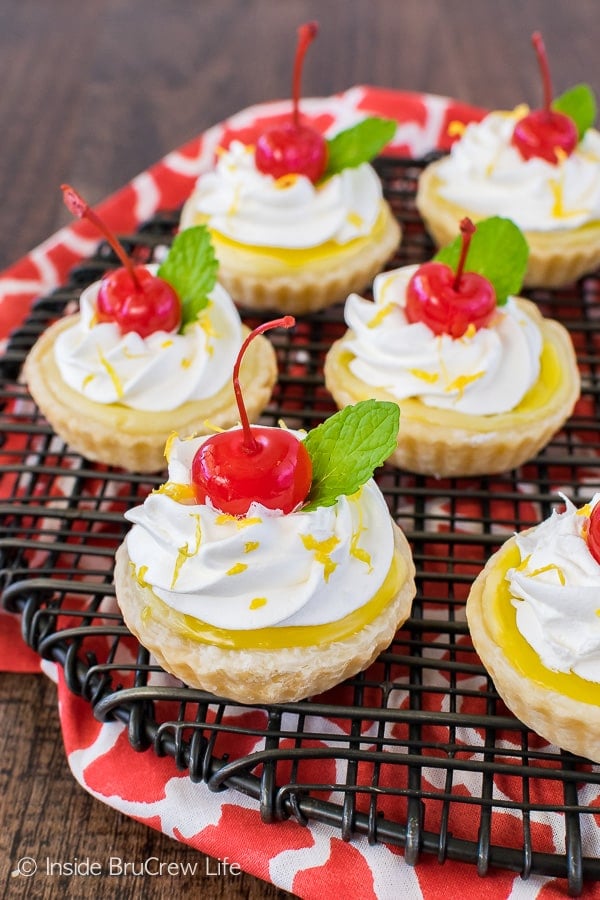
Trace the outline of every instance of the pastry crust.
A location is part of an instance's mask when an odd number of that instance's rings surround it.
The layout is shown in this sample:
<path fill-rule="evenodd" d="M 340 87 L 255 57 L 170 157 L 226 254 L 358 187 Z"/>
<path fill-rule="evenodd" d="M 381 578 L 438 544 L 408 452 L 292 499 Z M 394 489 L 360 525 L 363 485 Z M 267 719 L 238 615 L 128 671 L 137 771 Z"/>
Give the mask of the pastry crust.
<path fill-rule="evenodd" d="M 382 200 L 381 212 L 372 235 L 341 245 L 332 253 L 319 256 L 317 251 L 312 258 L 302 251 L 301 263 L 294 265 L 272 253 L 269 248 L 248 247 L 222 238 L 218 233 L 212 232 L 212 240 L 219 262 L 219 280 L 238 304 L 246 308 L 264 311 L 275 311 L 295 315 L 308 314 L 345 299 L 350 292 L 363 290 L 391 257 L 400 243 L 401 229 L 388 203 Z M 193 194 L 183 207 L 180 228 L 186 228 L 205 221 L 205 217 L 195 212 Z M 290 251 L 289 256 L 293 257 L 295 251 Z"/>
<path fill-rule="evenodd" d="M 166 465 L 164 453 L 166 441 L 174 431 L 182 437 L 213 432 L 211 426 L 225 429 L 237 423 L 239 416 L 232 385 L 228 382 L 215 396 L 202 400 L 188 402 L 171 411 L 161 412 L 132 410 L 120 404 L 100 404 L 90 400 L 72 389 L 63 381 L 54 358 L 54 343 L 60 333 L 73 325 L 80 318 L 77 314 L 61 319 L 45 330 L 31 350 L 25 362 L 23 372 L 32 397 L 56 433 L 75 450 L 88 459 L 143 473 L 160 472 Z M 249 418 L 255 420 L 268 402 L 277 376 L 277 366 L 274 348 L 267 339 L 259 335 L 250 343 L 241 365 L 241 384 Z M 243 336 L 250 331 L 244 326 Z"/>
<path fill-rule="evenodd" d="M 473 584 L 467 602 L 466 610 L 468 623 L 474 646 L 483 664 L 493 679 L 497 691 L 505 703 L 519 719 L 535 732 L 550 742 L 569 751 L 600 763 L 600 706 L 580 701 L 553 690 L 518 672 L 504 650 L 493 637 L 493 624 L 486 619 L 485 610 L 491 580 L 497 585 L 498 572 L 504 573 L 508 567 L 505 561 L 508 551 L 517 545 L 514 536 L 496 553 L 492 556 Z"/>
<path fill-rule="evenodd" d="M 401 411 L 397 448 L 388 461 L 399 467 L 413 472 L 440 477 L 470 476 L 503 472 L 514 468 L 531 458 L 546 445 L 571 414 L 580 392 L 580 378 L 572 342 L 566 329 L 555 320 L 544 318 L 532 302 L 520 298 L 516 301 L 536 322 L 542 333 L 544 343 L 552 346 L 559 362 L 562 376 L 547 401 L 536 408 L 486 416 L 466 414 L 427 406 L 415 397 L 399 401 L 388 391 L 367 385 L 352 373 L 348 365 L 353 356 L 347 345 L 353 335 L 351 331 L 333 344 L 327 354 L 324 368 L 325 384 L 340 408 L 371 397 L 398 403 Z"/>
<path fill-rule="evenodd" d="M 117 599 L 127 626 L 146 648 L 151 651 L 163 668 L 189 685 L 242 703 L 255 704 L 296 701 L 323 692 L 369 666 L 379 653 L 389 645 L 397 630 L 409 615 L 415 591 L 415 570 L 408 542 L 399 527 L 393 522 L 396 558 L 405 574 L 400 589 L 380 614 L 360 631 L 348 638 L 327 644 L 268 650 L 259 649 L 247 650 L 224 649 L 176 634 L 153 615 L 144 615 L 151 588 L 140 586 L 133 574 L 125 540 L 116 553 L 115 580 Z"/>
<path fill-rule="evenodd" d="M 530 250 L 524 285 L 530 287 L 557 288 L 571 283 L 584 274 L 595 270 L 600 264 L 600 221 L 577 227 L 551 231 L 523 231 Z M 438 174 L 441 159 L 426 167 L 421 174 L 416 195 L 416 205 L 427 229 L 438 246 L 443 246 L 451 242 L 459 233 L 459 223 L 463 217 L 468 216 L 475 222 L 486 217 L 448 201 L 440 195 L 441 180 Z"/>

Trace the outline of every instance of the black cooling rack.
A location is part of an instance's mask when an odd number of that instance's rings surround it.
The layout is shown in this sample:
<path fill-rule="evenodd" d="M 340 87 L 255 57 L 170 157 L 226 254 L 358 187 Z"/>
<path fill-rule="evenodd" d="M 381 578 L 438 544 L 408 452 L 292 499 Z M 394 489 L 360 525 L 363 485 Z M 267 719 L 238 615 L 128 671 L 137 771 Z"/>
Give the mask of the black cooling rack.
<path fill-rule="evenodd" d="M 335 827 L 346 840 L 358 835 L 399 847 L 412 865 L 424 854 L 471 863 L 480 876 L 496 868 L 565 878 L 571 895 L 580 893 L 586 880 L 600 880 L 600 862 L 591 839 L 600 793 L 600 767 L 549 746 L 513 717 L 499 699 L 470 644 L 463 609 L 470 584 L 490 554 L 512 533 L 548 517 L 561 490 L 576 502 L 585 502 L 600 486 L 600 434 L 598 410 L 600 351 L 600 279 L 594 275 L 565 290 L 528 292 L 546 314 L 562 320 L 573 336 L 583 377 L 582 399 L 567 426 L 535 460 L 504 476 L 439 481 L 384 467 L 377 476 L 391 511 L 409 538 L 416 564 L 418 591 L 411 618 L 371 669 L 322 696 L 300 703 L 249 709 L 174 682 L 164 675 L 121 623 L 112 588 L 112 556 L 127 530 L 123 512 L 143 499 L 160 480 L 89 463 L 65 447 L 40 416 L 18 378 L 24 356 L 45 325 L 76 304 L 81 289 L 118 262 L 105 244 L 96 255 L 74 269 L 66 285 L 39 300 L 10 341 L 0 364 L 0 489 L 6 499 L 0 502 L 0 573 L 4 607 L 21 615 L 25 641 L 43 657 L 63 665 L 69 688 L 89 701 L 97 718 L 126 721 L 132 746 L 172 756 L 194 781 L 204 780 L 214 791 L 226 788 L 254 797 L 264 820 L 321 821 Z M 262 421 L 311 428 L 335 410 L 322 381 L 322 361 L 329 346 L 344 330 L 341 305 L 299 321 L 293 332 L 270 334 L 277 351 L 281 377 Z M 403 228 L 403 245 L 390 267 L 428 259 L 433 250 L 414 206 L 416 180 L 424 162 L 385 160 L 378 162 L 386 193 Z M 139 261 L 153 259 L 156 248 L 169 242 L 177 222 L 176 211 L 158 215 L 122 242 Z M 539 818 L 550 814 L 557 850 L 550 853 Z"/>

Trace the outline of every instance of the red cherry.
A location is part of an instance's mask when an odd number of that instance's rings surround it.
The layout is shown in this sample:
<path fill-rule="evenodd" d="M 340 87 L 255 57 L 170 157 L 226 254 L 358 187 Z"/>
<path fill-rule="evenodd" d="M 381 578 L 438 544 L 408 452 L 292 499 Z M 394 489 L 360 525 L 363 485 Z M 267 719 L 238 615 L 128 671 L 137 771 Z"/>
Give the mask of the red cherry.
<path fill-rule="evenodd" d="M 569 117 L 557 111 L 537 110 L 528 114 L 516 124 L 513 134 L 512 141 L 519 151 L 523 159 L 540 158 L 554 164 L 559 162 L 560 156 L 569 156 L 577 146 L 578 136 L 575 124 Z"/>
<path fill-rule="evenodd" d="M 405 311 L 409 323 L 423 322 L 436 334 L 448 334 L 453 338 L 460 338 L 472 324 L 476 329 L 484 328 L 493 318 L 496 308 L 496 297 L 494 288 L 488 280 L 477 273 L 463 271 L 471 238 L 476 228 L 469 219 L 464 219 L 460 225 L 462 240 L 461 253 L 456 273 L 447 264 L 435 261 L 422 264 L 412 276 L 407 286 Z"/>
<path fill-rule="evenodd" d="M 587 543 L 591 554 L 600 565 L 600 503 L 597 503 L 593 509 L 590 516 L 588 528 Z"/>
<path fill-rule="evenodd" d="M 290 432 L 280 428 L 250 425 L 244 404 L 239 383 L 240 363 L 250 341 L 260 333 L 275 327 L 292 327 L 295 323 L 294 317 L 287 316 L 260 325 L 250 333 L 240 349 L 233 371 L 233 382 L 242 428 L 211 435 L 200 447 L 192 460 L 191 475 L 198 503 L 204 504 L 208 501 L 222 512 L 237 516 L 245 516 L 253 500 L 268 508 L 290 513 L 303 502 L 310 489 L 312 477 L 312 462 L 304 444 Z"/>
<path fill-rule="evenodd" d="M 116 322 L 123 334 L 132 331 L 144 338 L 157 331 L 169 332 L 178 328 L 181 320 L 181 306 L 178 296 L 170 285 L 163 279 L 156 277 L 144 266 L 134 266 L 136 282 L 132 279 L 131 273 L 125 268 L 119 268 L 110 272 L 103 277 L 98 293 L 96 304 L 96 317 L 98 322 Z"/>
<path fill-rule="evenodd" d="M 134 331 L 144 338 L 159 330 L 172 331 L 178 328 L 181 318 L 181 301 L 172 287 L 164 280 L 154 275 L 144 266 L 135 266 L 116 237 L 76 190 L 68 185 L 62 185 L 64 202 L 71 213 L 79 218 L 86 218 L 93 223 L 104 236 L 124 266 L 110 272 L 103 277 L 98 294 L 96 313 L 98 322 L 113 321 L 118 324 L 122 333 Z"/>
<path fill-rule="evenodd" d="M 309 22 L 299 27 L 292 86 L 293 104 L 292 121 L 270 128 L 257 139 L 255 154 L 255 161 L 257 169 L 276 178 L 291 174 L 299 174 L 308 177 L 313 183 L 317 182 L 325 170 L 327 161 L 327 143 L 322 134 L 313 127 L 301 124 L 299 110 L 300 82 L 304 58 L 307 48 L 317 35 L 318 27 L 317 22 Z"/>
<path fill-rule="evenodd" d="M 197 451 L 192 464 L 192 480 L 195 486 L 197 501 L 205 504 L 208 498 L 217 509 L 235 516 L 245 516 L 252 501 L 257 501 L 267 508 L 280 509 L 285 513 L 292 512 L 305 498 L 310 488 L 312 473 L 311 461 L 303 443 L 285 429 L 260 426 L 252 427 L 254 449 L 249 452 L 242 429 L 212 435 Z"/>
<path fill-rule="evenodd" d="M 570 117 L 551 108 L 553 93 L 550 72 L 545 47 L 540 33 L 535 32 L 532 37 L 532 42 L 538 58 L 544 90 L 544 107 L 529 113 L 516 123 L 512 138 L 512 144 L 517 148 L 524 159 L 541 158 L 553 164 L 559 163 L 561 157 L 569 156 L 578 145 L 578 134 L 576 125 Z"/>
<path fill-rule="evenodd" d="M 278 178 L 291 174 L 302 174 L 315 184 L 324 173 L 327 157 L 325 140 L 319 132 L 309 126 L 289 122 L 265 132 L 259 137 L 256 144 L 255 159 L 257 168 L 262 172 Z"/>

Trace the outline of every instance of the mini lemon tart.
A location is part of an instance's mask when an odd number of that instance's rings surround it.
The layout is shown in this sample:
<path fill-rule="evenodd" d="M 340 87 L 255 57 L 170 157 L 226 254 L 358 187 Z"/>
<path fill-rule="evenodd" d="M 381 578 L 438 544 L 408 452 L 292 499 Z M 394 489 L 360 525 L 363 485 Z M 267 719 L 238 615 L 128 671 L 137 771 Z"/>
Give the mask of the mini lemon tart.
<path fill-rule="evenodd" d="M 115 581 L 117 599 L 128 627 L 166 670 L 190 685 L 246 704 L 295 701 L 323 691 L 367 667 L 390 641 L 409 614 L 415 591 L 413 559 L 406 538 L 390 516 L 385 499 L 363 465 L 359 476 L 357 459 L 367 460 L 367 470 L 386 454 L 397 430 L 397 407 L 369 401 L 326 421 L 306 436 L 280 428 L 235 429 L 209 438 L 172 441 L 169 448 L 169 480 L 126 516 L 134 525 L 116 554 Z M 279 457 L 277 485 L 270 471 L 272 453 Z M 250 452 L 244 442 L 255 440 L 260 448 Z M 339 481 L 339 461 L 343 456 L 346 465 Z"/>
<path fill-rule="evenodd" d="M 347 233 L 355 235 L 341 242 L 318 227 L 310 215 L 304 216 L 304 200 L 296 211 L 293 196 L 296 192 L 292 178 L 278 184 L 264 176 L 267 186 L 280 194 L 287 193 L 290 205 L 287 214 L 289 230 L 297 233 L 296 246 L 281 247 L 277 242 L 283 235 L 285 228 L 283 221 L 273 225 L 269 239 L 274 243 L 259 245 L 253 242 L 254 224 L 249 223 L 247 242 L 232 237 L 236 232 L 231 215 L 227 226 L 218 222 L 216 218 L 201 211 L 205 206 L 202 180 L 183 208 L 180 225 L 182 229 L 201 222 L 209 227 L 219 262 L 221 282 L 238 304 L 248 309 L 273 310 L 299 315 L 309 314 L 343 300 L 351 290 L 364 290 L 392 256 L 400 243 L 401 231 L 388 203 L 378 195 L 367 218 L 348 210 Z M 374 172 L 370 167 L 359 174 L 369 179 L 373 193 L 379 194 L 380 189 Z M 305 183 L 304 187 L 314 196 L 314 206 L 319 207 L 318 191 L 326 192 L 336 185 L 329 185 L 317 190 Z M 313 238 L 320 234 L 323 241 L 312 244 Z M 353 173 L 345 180 L 357 181 L 357 174 Z M 340 195 L 346 192 L 340 188 Z"/>
<path fill-rule="evenodd" d="M 165 469 L 164 446 L 174 429 L 184 436 L 195 433 L 207 433 L 207 419 L 213 427 L 229 427 L 237 422 L 237 406 L 231 383 L 231 371 L 247 331 L 229 294 L 216 280 L 217 266 L 207 230 L 201 226 L 177 236 L 162 266 L 133 266 L 112 236 L 126 266 L 111 271 L 82 292 L 79 313 L 59 320 L 45 330 L 26 357 L 23 373 L 31 395 L 56 433 L 74 450 L 89 459 L 137 472 L 157 472 Z M 242 382 L 247 391 L 249 417 L 257 418 L 269 399 L 277 376 L 275 350 L 266 338 L 260 337 L 244 360 Z M 74 191 L 76 209 L 90 210 Z"/>
<path fill-rule="evenodd" d="M 158 403 L 156 409 L 135 408 L 118 399 L 101 402 L 91 399 L 64 380 L 57 361 L 61 337 L 69 332 L 77 333 L 86 327 L 78 314 L 60 320 L 48 328 L 40 337 L 28 355 L 23 372 L 30 394 L 53 429 L 73 450 L 90 460 L 141 473 L 161 472 L 166 466 L 164 447 L 173 430 L 182 435 L 206 433 L 216 427 L 228 428 L 237 421 L 237 406 L 229 382 L 234 356 L 230 353 L 226 364 L 224 354 L 220 365 L 226 365 L 227 378 L 215 392 L 200 399 L 190 399 L 169 408 L 175 394 L 167 389 L 166 373 L 156 373 L 156 357 L 144 347 L 138 355 L 154 356 L 154 364 L 149 364 L 157 375 L 152 391 Z M 251 349 L 244 362 L 242 381 L 246 390 L 249 417 L 256 420 L 269 401 L 277 376 L 276 356 L 272 344 L 265 338 Z M 189 386 L 187 365 L 175 363 L 186 392 Z M 244 326 L 239 325 L 234 354 L 249 330 Z M 107 372 L 97 355 L 93 365 L 100 377 Z M 109 376 L 116 393 L 121 389 L 113 372 Z M 213 356 L 206 351 L 205 359 L 209 368 Z M 114 346 L 123 345 L 123 340 L 115 335 Z M 123 355 L 125 364 L 128 351 L 124 349 Z"/>
<path fill-rule="evenodd" d="M 548 228 L 536 227 L 507 202 L 488 203 L 484 209 L 470 202 L 470 194 L 461 202 L 448 199 L 447 185 L 454 184 L 449 166 L 444 159 L 432 163 L 423 171 L 419 179 L 416 201 L 418 209 L 428 231 L 437 245 L 442 247 L 457 235 L 457 222 L 465 215 L 477 221 L 496 211 L 519 222 L 530 247 L 528 268 L 523 282 L 526 287 L 560 288 L 571 283 L 584 274 L 592 272 L 600 266 L 600 133 L 594 131 L 587 141 L 594 144 L 593 158 L 595 162 L 597 183 L 596 193 L 598 200 L 595 208 L 586 210 L 589 219 L 580 224 L 574 224 L 575 200 L 569 205 L 562 192 L 547 183 Z M 524 210 L 532 210 L 525 196 L 528 192 L 519 181 L 515 186 L 515 203 L 522 204 Z M 479 198 L 481 194 L 474 179 L 472 190 Z"/>
<path fill-rule="evenodd" d="M 448 156 L 427 166 L 419 179 L 416 203 L 424 223 L 438 246 L 443 246 L 456 235 L 458 222 L 466 215 L 474 221 L 494 215 L 510 218 L 520 227 L 529 244 L 530 252 L 524 285 L 555 288 L 572 282 L 600 265 L 600 132 L 592 127 L 596 110 L 595 100 L 588 85 L 578 85 L 554 100 L 542 37 L 536 32 L 531 38 L 540 63 L 545 97 L 544 109 L 531 110 L 523 104 L 511 111 L 493 111 L 478 122 L 467 125 L 461 137 L 454 143 Z"/>
<path fill-rule="evenodd" d="M 490 559 L 472 586 L 467 603 L 467 619 L 474 646 L 504 702 L 522 722 L 553 744 L 600 763 L 600 621 L 598 609 L 598 586 L 600 582 L 600 566 L 593 552 L 598 553 L 597 519 L 599 494 L 590 503 L 578 509 L 567 500 L 564 513 L 554 512 L 550 518 L 538 526 L 511 538 Z"/>
<path fill-rule="evenodd" d="M 457 292 L 452 288 L 453 270 L 441 261 L 384 272 L 375 279 L 373 302 L 352 294 L 344 307 L 348 332 L 328 350 L 324 367 L 325 383 L 339 408 L 370 396 L 398 403 L 401 410 L 401 426 L 390 462 L 409 471 L 441 477 L 489 474 L 511 470 L 537 454 L 567 420 L 580 393 L 580 380 L 574 350 L 568 332 L 560 323 L 542 316 L 535 304 L 511 294 L 499 305 L 483 284 L 482 295 Z M 480 224 L 474 238 L 516 228 L 509 221 L 492 219 Z"/>
<path fill-rule="evenodd" d="M 329 138 L 301 117 L 299 100 L 302 65 L 307 48 L 317 35 L 319 25 L 312 21 L 299 26 L 292 86 L 292 110 L 256 135 L 255 144 L 242 144 L 238 139 L 220 148 L 216 168 L 201 176 L 183 208 L 180 224 L 182 230 L 201 221 L 210 228 L 218 257 L 222 282 L 238 304 L 251 309 L 270 310 L 296 315 L 314 312 L 344 299 L 351 290 L 363 290 L 393 254 L 400 241 L 400 228 L 382 194 L 382 184 L 369 162 L 390 142 L 396 131 L 395 121 L 369 117 Z"/>

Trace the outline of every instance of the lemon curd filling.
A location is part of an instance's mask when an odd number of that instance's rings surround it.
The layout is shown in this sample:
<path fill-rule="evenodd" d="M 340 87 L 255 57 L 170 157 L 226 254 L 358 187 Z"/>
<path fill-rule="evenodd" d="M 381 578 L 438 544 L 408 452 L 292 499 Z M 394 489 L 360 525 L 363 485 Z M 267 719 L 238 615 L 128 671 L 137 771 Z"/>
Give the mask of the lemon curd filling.
<path fill-rule="evenodd" d="M 591 237 L 591 232 L 597 232 L 600 227 L 600 220 L 595 218 L 575 226 L 570 225 L 568 219 L 561 215 L 554 216 L 550 219 L 547 227 L 543 229 L 539 226 L 522 229 L 530 244 L 535 240 L 535 246 L 541 248 L 545 246 L 552 247 L 558 233 L 567 236 L 574 234 Z M 455 221 L 459 221 L 466 213 L 465 209 L 456 203 L 443 197 L 443 189 L 446 184 L 446 180 L 434 174 L 430 184 L 431 194 L 435 196 L 435 200 L 438 205 L 442 204 L 445 212 Z M 470 209 L 469 216 L 475 220 L 485 217 L 484 213 L 476 212 Z M 557 198 L 555 192 L 553 198 L 555 205 Z M 560 211 L 560 207 L 555 206 L 555 210 Z M 562 196 L 559 201 L 562 205 Z"/>
<path fill-rule="evenodd" d="M 510 586 L 505 576 L 509 569 L 518 567 L 521 563 L 520 552 L 517 546 L 513 545 L 500 553 L 497 563 L 487 580 L 483 598 L 483 615 L 494 640 L 500 647 L 517 672 L 545 688 L 554 691 L 577 701 L 600 705 L 600 684 L 586 680 L 573 673 L 566 673 L 550 670 L 543 664 L 535 650 L 531 647 L 519 631 L 516 622 L 516 610 L 513 604 L 514 599 L 510 592 Z"/>
<path fill-rule="evenodd" d="M 304 248 L 283 248 L 267 246 L 252 245 L 239 242 L 210 227 L 208 216 L 198 215 L 195 220 L 208 224 L 217 258 L 224 250 L 236 255 L 247 254 L 258 257 L 266 257 L 288 268 L 301 268 L 308 263 L 321 260 L 325 261 L 332 257 L 355 252 L 377 240 L 384 234 L 388 217 L 386 209 L 383 205 L 372 229 L 367 235 L 357 237 L 343 244 L 339 243 L 334 240 L 329 240 L 320 245 Z"/>
<path fill-rule="evenodd" d="M 398 401 L 401 405 L 403 414 L 415 419 L 430 421 L 435 417 L 454 426 L 460 425 L 466 428 L 482 431 L 499 427 L 505 417 L 509 421 L 516 415 L 526 417 L 538 414 L 554 401 L 562 383 L 562 371 L 558 349 L 551 343 L 545 340 L 540 357 L 540 373 L 537 380 L 514 409 L 506 413 L 497 413 L 489 416 L 476 414 L 471 414 L 424 405 L 418 398 L 406 398 Z M 353 384 L 357 399 L 369 396 L 390 395 L 387 391 L 364 384 L 355 377 L 349 367 L 354 356 L 350 351 L 344 350 L 341 355 L 341 360 L 348 378 Z"/>
<path fill-rule="evenodd" d="M 142 619 L 145 623 L 154 618 L 164 624 L 181 637 L 216 646 L 222 649 L 243 650 L 269 650 L 316 645 L 325 645 L 351 637 L 375 619 L 395 596 L 406 578 L 406 567 L 402 559 L 394 556 L 391 566 L 382 585 L 369 601 L 343 618 L 330 623 L 312 626 L 286 626 L 244 630 L 221 629 L 173 609 L 163 602 L 141 578 L 142 573 L 138 572 L 138 581 L 145 590 L 146 604 L 142 611 Z M 249 601 L 250 608 L 258 608 L 264 604 L 264 598 L 258 597 Z"/>

